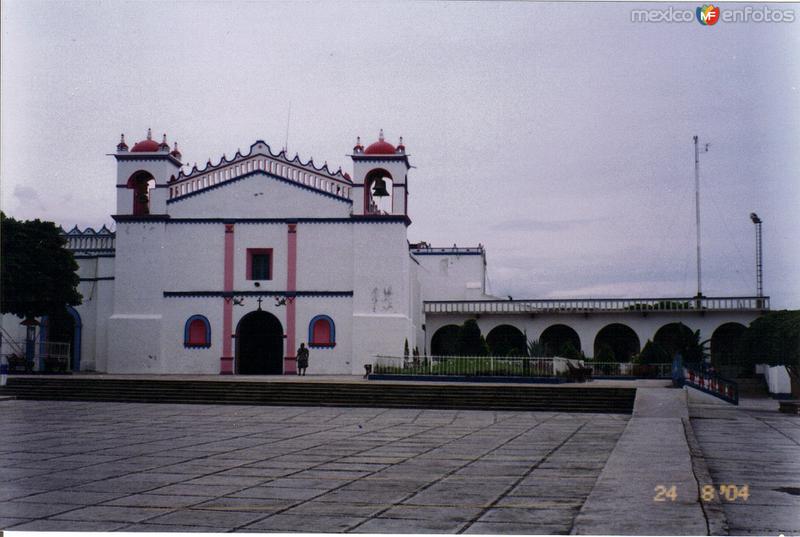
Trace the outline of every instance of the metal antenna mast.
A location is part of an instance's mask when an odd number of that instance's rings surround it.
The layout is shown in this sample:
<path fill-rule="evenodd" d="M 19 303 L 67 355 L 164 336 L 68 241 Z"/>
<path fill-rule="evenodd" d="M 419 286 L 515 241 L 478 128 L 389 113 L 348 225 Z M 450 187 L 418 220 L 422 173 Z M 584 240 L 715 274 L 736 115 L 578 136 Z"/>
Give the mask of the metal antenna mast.
<path fill-rule="evenodd" d="M 701 257 L 701 239 L 700 216 L 700 186 L 699 163 L 699 156 L 700 152 L 699 145 L 699 139 L 696 134 L 693 138 L 694 142 L 695 158 L 695 201 L 696 223 L 696 246 L 697 268 L 697 298 L 702 297 Z M 706 144 L 703 152 L 707 152 L 710 144 Z"/>
<path fill-rule="evenodd" d="M 757 288 L 757 297 L 763 297 L 763 262 L 762 239 L 762 221 L 755 212 L 750 214 L 751 221 L 755 224 L 756 232 L 756 266 Z"/>

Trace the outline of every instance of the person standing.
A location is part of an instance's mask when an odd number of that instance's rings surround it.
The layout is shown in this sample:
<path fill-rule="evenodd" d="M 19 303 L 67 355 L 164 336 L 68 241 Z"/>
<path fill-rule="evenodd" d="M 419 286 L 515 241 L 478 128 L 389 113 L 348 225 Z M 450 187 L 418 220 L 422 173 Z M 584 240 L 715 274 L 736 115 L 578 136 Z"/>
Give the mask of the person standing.
<path fill-rule="evenodd" d="M 301 343 L 299 348 L 297 351 L 297 357 L 298 375 L 305 376 L 308 365 L 309 357 L 309 352 L 308 348 L 306 348 L 304 343 Z"/>

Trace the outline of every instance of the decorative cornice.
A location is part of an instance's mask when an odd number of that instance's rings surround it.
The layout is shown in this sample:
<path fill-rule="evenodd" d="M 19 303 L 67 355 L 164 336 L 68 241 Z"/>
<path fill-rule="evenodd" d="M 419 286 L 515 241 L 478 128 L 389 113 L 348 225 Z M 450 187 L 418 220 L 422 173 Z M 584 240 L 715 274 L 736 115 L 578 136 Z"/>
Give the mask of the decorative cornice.
<path fill-rule="evenodd" d="M 328 178 L 343 182 L 347 184 L 351 184 L 352 180 L 345 176 L 340 167 L 336 172 L 331 171 L 326 161 L 322 166 L 318 167 L 311 158 L 304 164 L 297 153 L 292 159 L 287 158 L 285 150 L 273 154 L 270 146 L 262 140 L 258 140 L 250 146 L 249 153 L 245 155 L 238 150 L 232 159 L 228 159 L 224 154 L 220 159 L 217 164 L 213 164 L 209 158 L 205 168 L 199 169 L 195 166 L 190 173 L 184 174 L 182 170 L 178 174 L 177 181 L 182 181 L 211 171 L 215 171 L 223 168 L 229 165 L 239 163 L 257 155 L 261 155 L 278 160 L 284 164 L 291 165 L 310 172 L 324 175 Z M 263 145 L 263 151 L 256 150 L 258 145 Z"/>
<path fill-rule="evenodd" d="M 180 168 L 182 165 L 181 161 L 176 158 L 168 152 L 159 152 L 145 153 L 143 152 L 131 153 L 125 152 L 127 153 L 111 153 L 110 156 L 114 156 L 119 161 L 159 161 L 168 160 Z"/>
<path fill-rule="evenodd" d="M 271 296 L 290 297 L 299 296 L 314 297 L 318 296 L 329 297 L 353 297 L 353 291 L 255 291 L 250 290 L 246 291 L 164 291 L 163 296 L 168 298 L 173 297 L 222 297 L 245 296 Z"/>
<path fill-rule="evenodd" d="M 165 203 L 170 204 L 181 201 L 194 196 L 202 194 L 215 189 L 220 188 L 257 175 L 263 175 L 269 178 L 307 190 L 311 192 L 331 198 L 349 204 L 353 203 L 351 199 L 336 195 L 317 188 L 302 184 L 262 170 L 255 170 L 234 178 L 226 180 L 183 195 L 168 199 Z"/>
<path fill-rule="evenodd" d="M 305 224 L 349 224 L 372 223 L 399 223 L 410 224 L 410 220 L 404 215 L 353 215 L 349 217 L 339 218 L 254 218 L 171 218 L 167 220 L 166 224 L 227 224 L 231 223 L 242 224 L 288 224 L 292 223 Z"/>

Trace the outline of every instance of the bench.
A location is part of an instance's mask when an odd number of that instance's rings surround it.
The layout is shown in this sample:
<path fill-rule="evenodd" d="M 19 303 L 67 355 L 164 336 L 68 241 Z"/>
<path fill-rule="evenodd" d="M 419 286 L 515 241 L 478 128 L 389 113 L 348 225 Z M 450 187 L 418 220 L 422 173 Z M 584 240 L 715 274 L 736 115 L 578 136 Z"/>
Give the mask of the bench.
<path fill-rule="evenodd" d="M 592 375 L 593 369 L 589 367 L 576 366 L 572 364 L 572 362 L 568 360 L 567 365 L 569 371 L 568 378 L 571 380 L 578 382 L 583 382 L 588 381 L 592 379 Z"/>

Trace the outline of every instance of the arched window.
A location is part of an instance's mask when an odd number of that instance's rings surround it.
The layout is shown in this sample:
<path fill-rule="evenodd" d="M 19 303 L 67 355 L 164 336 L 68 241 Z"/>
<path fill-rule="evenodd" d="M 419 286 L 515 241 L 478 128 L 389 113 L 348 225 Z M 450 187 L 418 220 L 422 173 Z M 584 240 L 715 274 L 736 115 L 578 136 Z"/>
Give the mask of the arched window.
<path fill-rule="evenodd" d="M 211 346 L 211 334 L 210 325 L 208 319 L 201 315 L 193 315 L 186 321 L 184 333 L 184 347 L 191 348 L 207 348 Z"/>
<path fill-rule="evenodd" d="M 318 315 L 312 319 L 309 325 L 309 330 L 308 343 L 309 347 L 335 347 L 335 328 L 333 320 L 329 317 L 325 315 Z"/>

